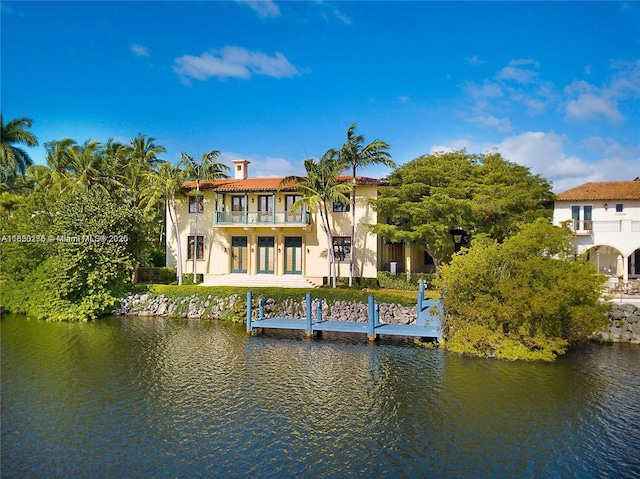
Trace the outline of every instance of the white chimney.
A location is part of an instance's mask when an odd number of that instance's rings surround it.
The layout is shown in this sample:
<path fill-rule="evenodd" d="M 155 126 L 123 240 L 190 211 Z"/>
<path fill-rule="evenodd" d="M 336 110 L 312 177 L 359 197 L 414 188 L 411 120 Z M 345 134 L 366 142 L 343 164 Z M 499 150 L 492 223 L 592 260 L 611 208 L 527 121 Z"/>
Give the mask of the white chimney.
<path fill-rule="evenodd" d="M 232 160 L 234 165 L 234 179 L 239 180 L 247 179 L 248 175 L 248 164 L 251 163 L 247 160 L 242 160 L 238 159 L 236 160 Z"/>

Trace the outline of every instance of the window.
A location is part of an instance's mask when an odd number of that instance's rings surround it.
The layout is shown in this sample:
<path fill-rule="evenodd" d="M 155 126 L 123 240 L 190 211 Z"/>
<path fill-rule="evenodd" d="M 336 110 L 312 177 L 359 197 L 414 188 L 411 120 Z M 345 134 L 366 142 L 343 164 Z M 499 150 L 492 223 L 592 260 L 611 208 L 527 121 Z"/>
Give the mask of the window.
<path fill-rule="evenodd" d="M 301 206 L 294 212 L 292 207 L 294 203 L 303 197 L 300 195 L 285 195 L 285 213 L 286 211 L 285 220 L 287 222 L 302 222 L 302 213 L 303 209 Z"/>
<path fill-rule="evenodd" d="M 200 260 L 204 259 L 204 237 L 199 235 L 197 237 L 197 255 L 196 260 Z M 188 251 L 187 260 L 193 260 L 194 248 L 194 236 L 188 236 Z"/>
<path fill-rule="evenodd" d="M 590 231 L 592 228 L 592 206 L 588 205 L 582 206 L 578 206 L 576 205 L 571 207 L 572 214 L 573 226 L 574 231 Z"/>
<path fill-rule="evenodd" d="M 189 196 L 189 213 L 204 213 L 204 196 L 199 195 L 197 196 Z"/>
<path fill-rule="evenodd" d="M 348 203 L 344 203 L 339 201 L 334 201 L 333 206 L 333 212 L 349 212 L 350 210 L 350 206 Z"/>
<path fill-rule="evenodd" d="M 350 261 L 351 255 L 351 237 L 333 237 L 333 241 L 334 259 L 339 262 Z"/>
<path fill-rule="evenodd" d="M 232 196 L 232 222 L 244 222 L 245 218 L 246 204 L 244 196 Z"/>
<path fill-rule="evenodd" d="M 623 211 L 623 204 L 616 204 L 616 213 L 622 213 Z"/>

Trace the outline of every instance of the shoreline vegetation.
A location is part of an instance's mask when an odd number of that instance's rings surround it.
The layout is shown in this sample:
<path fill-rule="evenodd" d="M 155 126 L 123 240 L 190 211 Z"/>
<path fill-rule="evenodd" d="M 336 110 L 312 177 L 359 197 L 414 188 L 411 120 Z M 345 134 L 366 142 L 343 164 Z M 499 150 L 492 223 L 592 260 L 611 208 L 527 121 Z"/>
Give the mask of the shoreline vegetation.
<path fill-rule="evenodd" d="M 381 221 L 367 226 L 385 242 L 410 245 L 430 255 L 437 273 L 429 277 L 429 290 L 443 292 L 445 348 L 450 351 L 484 357 L 551 361 L 575 344 L 587 340 L 594 331 L 605 331 L 610 305 L 600 301 L 605 277 L 597 273 L 586 257 L 577 256 L 571 230 L 551 225 L 554 197 L 549 181 L 494 152 L 479 155 L 461 150 L 421 155 L 392 170 L 386 186 L 380 185 L 377 198 L 370 202 Z M 180 233 L 175 227 L 164 232 L 164 212 L 175 211 L 176 198 L 184 195 L 184 182 L 224 176 L 225 166 L 214 161 L 218 150 L 211 150 L 200 162 L 183 152 L 183 161 L 176 164 L 158 157 L 167 150 L 142 132 L 128 142 L 63 139 L 45 142 L 47 165 L 34 165 L 20 146 L 38 145 L 30 130 L 32 119 L 20 118 L 6 123 L 0 114 L 0 267 L 1 301 L 7 310 L 53 321 L 89 321 L 115 310 L 127 295 L 140 268 L 165 266 L 164 233 L 177 236 L 177 286 L 149 286 L 149 296 L 163 296 L 168 302 L 180 297 L 176 310 L 206 313 L 214 297 L 242 294 L 242 287 L 211 290 L 183 285 Z M 349 274 L 348 284 L 360 284 L 354 288 L 336 288 L 335 274 L 330 274 L 334 288 L 314 290 L 314 296 L 357 310 L 374 288 L 377 303 L 412 308 L 417 300 L 417 286 L 407 293 L 375 289 L 378 285 L 401 289 L 400 277 L 388 278 L 382 273 L 370 283 Z M 307 159 L 305 164 L 338 174 L 350 165 L 354 174 L 363 143 L 353 124 L 343 149 L 330 149 L 321 160 Z M 314 184 L 304 197 L 312 205 L 328 210 L 335 199 L 349 203 L 350 184 L 340 184 L 344 191 L 335 191 L 336 181 Z M 255 288 L 254 293 L 280 304 L 306 292 Z M 318 173 L 314 167 L 298 180 L 302 189 Z M 327 258 L 331 258 L 331 241 L 327 241 Z M 386 152 L 377 160 L 392 161 Z M 226 305 L 227 315 L 236 314 Z"/>

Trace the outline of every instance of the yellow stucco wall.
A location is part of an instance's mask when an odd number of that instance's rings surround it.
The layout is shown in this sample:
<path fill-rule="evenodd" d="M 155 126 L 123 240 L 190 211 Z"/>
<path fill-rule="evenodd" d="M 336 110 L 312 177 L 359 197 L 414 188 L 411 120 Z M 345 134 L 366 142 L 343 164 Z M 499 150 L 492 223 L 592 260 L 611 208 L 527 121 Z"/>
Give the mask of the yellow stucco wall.
<path fill-rule="evenodd" d="M 204 190 L 200 192 L 204 197 L 204 212 L 199 214 L 188 213 L 188 199 L 185 194 L 177 198 L 177 210 L 183 262 L 183 273 L 193 273 L 193 260 L 187 260 L 188 237 L 196 232 L 196 215 L 198 236 L 204 236 L 204 259 L 196 261 L 198 274 L 219 275 L 231 273 L 232 267 L 231 250 L 232 236 L 247 237 L 247 274 L 258 274 L 258 237 L 274 237 L 274 247 L 271 251 L 275 276 L 285 274 L 285 238 L 290 237 L 302 237 L 302 275 L 318 282 L 328 274 L 326 234 L 322 228 L 319 213 L 311 213 L 311 224 L 305 227 L 284 225 L 219 225 L 215 223 L 216 201 L 219 210 L 231 211 L 231 194 L 215 194 L 210 190 Z M 378 243 L 376 235 L 369 232 L 366 225 L 377 222 L 376 213 L 367 200 L 377 197 L 377 186 L 357 186 L 356 206 L 355 255 L 354 276 L 375 277 L 377 270 L 377 255 Z M 351 212 L 333 213 L 330 207 L 330 217 L 334 236 L 351 236 Z M 167 214 L 167 265 L 174 268 L 177 263 L 177 245 L 170 220 Z M 256 212 L 258 207 L 258 195 L 271 195 L 270 192 L 247 194 L 248 214 Z M 276 213 L 284 210 L 286 193 L 277 193 L 274 202 Z M 349 262 L 338 263 L 338 275 L 345 277 L 349 275 Z"/>

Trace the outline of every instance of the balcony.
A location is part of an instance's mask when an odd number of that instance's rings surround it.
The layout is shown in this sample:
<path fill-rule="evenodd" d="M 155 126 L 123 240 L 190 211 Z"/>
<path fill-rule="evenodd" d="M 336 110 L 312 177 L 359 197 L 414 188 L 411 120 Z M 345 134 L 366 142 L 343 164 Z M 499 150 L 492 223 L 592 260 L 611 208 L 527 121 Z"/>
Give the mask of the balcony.
<path fill-rule="evenodd" d="M 578 220 L 572 220 L 571 226 L 571 230 L 578 235 L 590 235 L 594 233 L 618 233 L 626 231 L 636 232 L 640 232 L 640 221 L 633 221 L 629 222 L 624 220 L 606 221 Z M 626 227 L 622 225 L 626 223 Z"/>
<path fill-rule="evenodd" d="M 267 212 L 215 211 L 215 221 L 218 226 L 252 226 L 256 227 L 261 226 L 296 227 L 304 227 L 309 225 L 311 221 L 310 213 L 306 211 L 300 211 L 296 213 L 283 211 Z"/>

